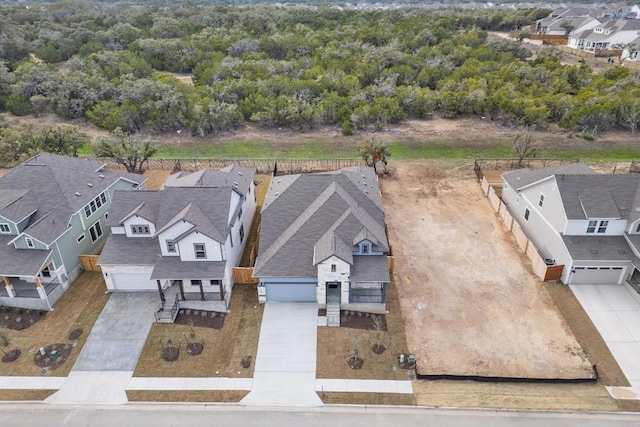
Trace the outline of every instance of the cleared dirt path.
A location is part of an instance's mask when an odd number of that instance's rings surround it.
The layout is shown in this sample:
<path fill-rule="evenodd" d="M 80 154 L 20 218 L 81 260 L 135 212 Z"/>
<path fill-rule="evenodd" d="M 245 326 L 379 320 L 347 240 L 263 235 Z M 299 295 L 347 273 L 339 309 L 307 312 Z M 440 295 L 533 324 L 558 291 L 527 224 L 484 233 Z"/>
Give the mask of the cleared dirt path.
<path fill-rule="evenodd" d="M 542 284 L 531 275 L 512 238 L 505 232 L 473 177 L 470 165 L 447 162 L 395 162 L 392 175 L 381 180 L 381 184 L 391 242 L 396 260 L 395 279 L 398 286 L 409 348 L 417 354 L 419 374 L 513 378 L 564 379 L 589 378 L 593 373 L 591 364 Z"/>

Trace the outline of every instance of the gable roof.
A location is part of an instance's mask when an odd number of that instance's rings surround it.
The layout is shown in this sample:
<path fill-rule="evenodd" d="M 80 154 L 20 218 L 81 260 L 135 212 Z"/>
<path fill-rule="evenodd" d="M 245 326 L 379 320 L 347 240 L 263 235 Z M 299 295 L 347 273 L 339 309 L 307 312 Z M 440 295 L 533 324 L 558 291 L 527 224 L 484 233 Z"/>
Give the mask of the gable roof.
<path fill-rule="evenodd" d="M 372 168 L 354 167 L 326 173 L 296 175 L 272 178 L 263 206 L 259 250 L 253 275 L 267 277 L 313 277 L 317 274 L 314 264 L 334 254 L 352 264 L 355 237 L 365 229 L 375 243 L 372 250 L 388 253 L 388 244 L 384 228 L 384 213 L 376 176 Z"/>
<path fill-rule="evenodd" d="M 142 175 L 106 170 L 103 163 L 90 160 L 74 158 L 48 153 L 41 153 L 23 162 L 0 179 L 0 215 L 14 222 L 19 222 L 34 212 L 24 232 L 46 244 L 51 244 L 66 230 L 70 217 L 118 180 L 124 179 L 136 184 L 141 184 L 146 180 Z"/>
<path fill-rule="evenodd" d="M 640 213 L 635 209 L 640 208 L 640 175 L 572 175 L 556 176 L 557 183 L 567 217 L 570 220 L 598 218 L 623 219 L 634 221 L 640 217 Z"/>
<path fill-rule="evenodd" d="M 184 220 L 195 226 L 187 233 L 198 231 L 219 242 L 224 244 L 228 231 L 229 225 L 228 221 L 231 202 L 231 187 L 209 188 L 198 187 L 188 188 L 168 187 L 160 191 L 116 191 L 114 195 L 107 224 L 109 226 L 122 226 L 125 220 L 133 215 L 139 215 L 153 222 L 156 228 L 157 235 L 179 221 Z"/>
<path fill-rule="evenodd" d="M 559 166 L 535 169 L 529 168 L 516 169 L 502 174 L 502 178 L 508 185 L 517 190 L 548 177 L 555 175 L 570 174 L 595 174 L 595 172 L 585 164 L 581 162 L 575 162 Z"/>
<path fill-rule="evenodd" d="M 249 189 L 257 169 L 233 165 L 219 170 L 204 169 L 194 172 L 181 171 L 169 176 L 164 184 L 163 188 L 170 187 L 232 187 L 242 195 L 246 195 Z"/>

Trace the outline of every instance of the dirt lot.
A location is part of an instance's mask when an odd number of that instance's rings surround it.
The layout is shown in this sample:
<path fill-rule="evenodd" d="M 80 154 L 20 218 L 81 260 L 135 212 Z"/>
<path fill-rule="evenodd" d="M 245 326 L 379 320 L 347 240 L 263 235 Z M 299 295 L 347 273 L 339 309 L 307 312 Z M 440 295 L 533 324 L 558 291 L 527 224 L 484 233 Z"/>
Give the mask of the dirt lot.
<path fill-rule="evenodd" d="M 399 162 L 394 164 L 393 175 L 381 180 L 381 184 L 391 242 L 396 259 L 395 280 L 398 286 L 409 348 L 417 354 L 418 374 L 551 379 L 589 378 L 593 372 L 591 364 L 542 284 L 532 276 L 516 248 L 515 241 L 505 232 L 473 177 L 470 164 L 451 168 L 452 163 L 434 162 Z"/>

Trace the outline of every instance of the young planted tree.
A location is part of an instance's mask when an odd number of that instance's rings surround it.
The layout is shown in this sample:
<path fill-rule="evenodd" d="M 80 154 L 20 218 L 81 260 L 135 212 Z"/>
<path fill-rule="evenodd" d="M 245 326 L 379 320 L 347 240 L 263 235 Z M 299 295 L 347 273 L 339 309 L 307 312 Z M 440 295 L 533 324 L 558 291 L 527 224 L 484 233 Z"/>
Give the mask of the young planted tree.
<path fill-rule="evenodd" d="M 157 152 L 158 147 L 148 139 L 142 139 L 137 136 L 125 134 L 120 128 L 116 128 L 112 133 L 110 137 L 105 137 L 99 138 L 93 150 L 94 154 L 99 157 L 107 157 L 112 159 L 117 163 L 125 167 L 128 172 L 133 172 L 142 173 L 145 162 Z"/>
<path fill-rule="evenodd" d="M 386 349 L 385 345 L 381 341 L 382 337 L 382 333 L 384 330 L 384 326 L 382 316 L 378 316 L 372 315 L 371 319 L 372 319 L 374 325 L 375 335 L 375 339 L 374 343 L 372 347 L 372 351 L 377 354 L 382 354 Z"/>
<path fill-rule="evenodd" d="M 16 360 L 20 357 L 21 353 L 20 349 L 16 349 L 9 351 L 5 351 L 5 347 L 9 346 L 11 342 L 10 338 L 4 329 L 0 329 L 0 350 L 3 354 L 2 361 L 3 363 L 7 363 L 12 362 Z"/>
<path fill-rule="evenodd" d="M 362 368 L 365 360 L 361 357 L 360 350 L 360 345 L 359 340 L 356 336 L 352 336 L 351 339 L 352 346 L 351 349 L 351 354 L 347 361 L 351 369 L 357 370 Z"/>

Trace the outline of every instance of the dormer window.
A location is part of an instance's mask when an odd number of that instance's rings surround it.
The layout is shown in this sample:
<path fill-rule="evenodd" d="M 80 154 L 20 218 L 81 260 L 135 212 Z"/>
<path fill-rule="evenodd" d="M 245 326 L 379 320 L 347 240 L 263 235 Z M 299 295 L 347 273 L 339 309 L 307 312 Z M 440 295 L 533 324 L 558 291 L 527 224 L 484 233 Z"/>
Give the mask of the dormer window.
<path fill-rule="evenodd" d="M 34 244 L 32 239 L 30 238 L 25 238 L 25 240 L 27 247 L 32 248 L 34 248 Z"/>
<path fill-rule="evenodd" d="M 176 251 L 175 242 L 171 240 L 166 240 L 166 248 L 168 253 L 175 253 Z"/>
<path fill-rule="evenodd" d="M 0 233 L 1 233 L 5 234 L 10 233 L 10 229 L 9 224 L 5 223 L 1 223 L 0 226 Z"/>
<path fill-rule="evenodd" d="M 148 225 L 131 225 L 131 231 L 133 235 L 148 235 L 150 234 L 150 230 Z"/>
<path fill-rule="evenodd" d="M 369 244 L 363 244 L 362 247 L 362 253 L 364 254 L 368 254 L 369 252 Z"/>
<path fill-rule="evenodd" d="M 608 221 L 600 221 L 600 223 L 597 232 L 600 233 L 605 233 L 608 225 Z"/>
<path fill-rule="evenodd" d="M 597 226 L 598 221 L 589 221 L 588 226 L 586 232 L 590 234 L 595 232 L 595 230 Z"/>

